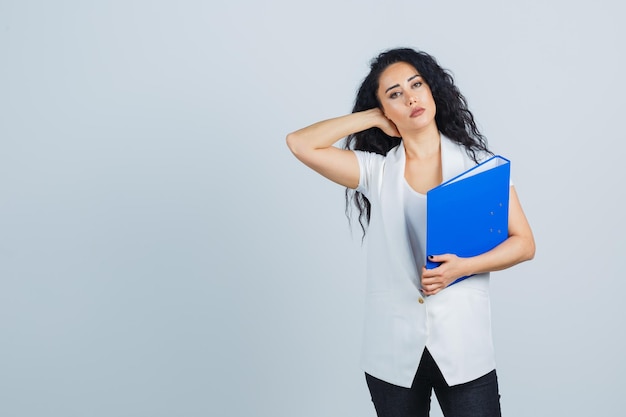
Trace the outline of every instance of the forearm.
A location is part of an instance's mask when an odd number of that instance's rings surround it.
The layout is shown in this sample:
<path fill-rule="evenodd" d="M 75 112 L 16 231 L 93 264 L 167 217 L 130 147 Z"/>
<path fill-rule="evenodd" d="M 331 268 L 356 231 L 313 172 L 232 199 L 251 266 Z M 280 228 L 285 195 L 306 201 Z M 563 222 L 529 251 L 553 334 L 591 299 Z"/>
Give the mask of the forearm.
<path fill-rule="evenodd" d="M 380 121 L 380 112 L 377 108 L 354 113 L 318 122 L 287 135 L 287 143 L 290 149 L 296 156 L 308 152 L 328 148 L 341 139 L 351 134 L 365 130 L 377 126 Z"/>
<path fill-rule="evenodd" d="M 464 266 L 467 275 L 503 270 L 522 262 L 530 260 L 534 257 L 535 249 L 535 245 L 532 236 L 511 236 L 506 240 L 495 248 L 481 255 L 465 259 Z"/>
<path fill-rule="evenodd" d="M 461 258 L 452 254 L 434 255 L 429 257 L 431 261 L 442 263 L 439 267 L 431 269 L 422 268 L 422 291 L 424 295 L 432 295 L 436 294 L 461 277 L 501 270 L 505 269 L 533 258 L 535 250 L 534 240 L 531 233 L 521 235 L 512 235 L 506 240 L 495 248 L 483 254 L 473 257 Z"/>

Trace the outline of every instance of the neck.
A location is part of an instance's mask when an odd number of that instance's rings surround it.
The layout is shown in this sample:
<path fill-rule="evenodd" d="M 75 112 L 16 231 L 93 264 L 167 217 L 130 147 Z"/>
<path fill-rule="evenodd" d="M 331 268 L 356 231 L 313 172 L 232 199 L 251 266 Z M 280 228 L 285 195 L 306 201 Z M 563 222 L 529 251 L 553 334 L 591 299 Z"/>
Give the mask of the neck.
<path fill-rule="evenodd" d="M 422 131 L 402 135 L 403 144 L 405 148 L 406 156 L 409 159 L 422 160 L 430 158 L 439 154 L 440 148 L 440 134 L 435 125 Z"/>

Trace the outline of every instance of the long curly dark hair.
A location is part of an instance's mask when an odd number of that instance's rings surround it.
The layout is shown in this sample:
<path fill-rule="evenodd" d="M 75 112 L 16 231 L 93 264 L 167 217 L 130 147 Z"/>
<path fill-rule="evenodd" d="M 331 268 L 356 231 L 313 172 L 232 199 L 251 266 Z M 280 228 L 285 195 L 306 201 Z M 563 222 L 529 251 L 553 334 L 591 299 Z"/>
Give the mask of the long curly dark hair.
<path fill-rule="evenodd" d="M 408 48 L 389 49 L 381 53 L 371 61 L 369 74 L 365 78 L 358 91 L 352 113 L 377 107 L 382 109 L 377 93 L 380 75 L 391 64 L 403 62 L 413 65 L 429 86 L 436 105 L 435 121 L 440 132 L 451 140 L 463 146 L 470 157 L 477 163 L 477 152 L 492 153 L 488 150 L 486 139 L 480 132 L 468 107 L 466 99 L 455 85 L 451 73 L 440 66 L 434 57 L 424 52 Z M 378 128 L 371 128 L 366 130 L 349 135 L 343 145 L 345 149 L 361 150 L 385 155 L 393 148 L 400 144 L 401 139 L 388 136 Z M 359 210 L 358 220 L 365 238 L 366 229 L 369 224 L 371 212 L 371 205 L 368 199 L 361 193 L 351 189 L 346 189 L 346 215 L 350 218 L 352 204 Z"/>

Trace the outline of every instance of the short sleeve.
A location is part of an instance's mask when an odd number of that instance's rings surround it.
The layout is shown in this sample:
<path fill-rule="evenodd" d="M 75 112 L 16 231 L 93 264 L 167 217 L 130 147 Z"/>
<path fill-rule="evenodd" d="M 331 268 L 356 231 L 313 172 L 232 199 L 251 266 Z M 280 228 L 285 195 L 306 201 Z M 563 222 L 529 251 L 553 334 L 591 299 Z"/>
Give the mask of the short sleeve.
<path fill-rule="evenodd" d="M 488 152 L 483 151 L 479 151 L 481 152 L 478 152 L 476 156 L 477 156 L 478 163 L 481 163 L 494 156 L 499 154 L 495 153 L 497 154 L 492 154 Z M 510 182 L 510 186 L 513 186 L 514 184 L 512 179 L 512 175 L 511 174 L 509 184 Z"/>
<path fill-rule="evenodd" d="M 484 162 L 495 155 L 499 155 L 496 153 L 497 154 L 493 154 L 486 152 L 481 152 L 477 155 L 478 161 L 478 163 Z M 511 171 L 511 175 L 509 178 L 509 186 L 513 186 L 513 174 Z"/>
<path fill-rule="evenodd" d="M 379 184 L 382 177 L 382 171 L 384 164 L 385 156 L 370 152 L 361 151 L 355 150 L 354 152 L 358 160 L 360 172 L 359 179 L 359 184 L 355 191 L 362 192 L 366 197 L 370 195 L 374 187 Z"/>

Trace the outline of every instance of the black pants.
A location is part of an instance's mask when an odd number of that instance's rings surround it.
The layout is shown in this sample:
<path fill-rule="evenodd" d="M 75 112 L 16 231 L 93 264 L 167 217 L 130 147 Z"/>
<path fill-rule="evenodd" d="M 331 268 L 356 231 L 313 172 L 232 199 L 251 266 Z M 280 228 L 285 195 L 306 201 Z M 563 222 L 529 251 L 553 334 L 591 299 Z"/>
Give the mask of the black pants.
<path fill-rule="evenodd" d="M 366 373 L 366 379 L 378 417 L 425 417 L 429 416 L 432 389 L 434 390 L 444 416 L 449 417 L 501 417 L 497 377 L 495 370 L 475 380 L 463 384 L 452 386 L 447 385 L 440 370 L 429 352 L 425 349 L 413 382 L 411 388 L 400 387 L 378 379 Z"/>

